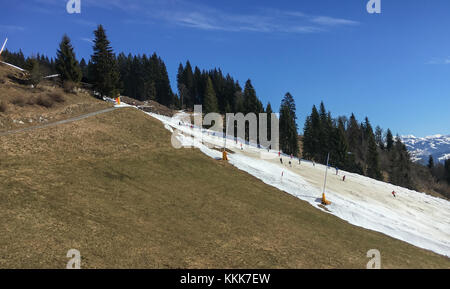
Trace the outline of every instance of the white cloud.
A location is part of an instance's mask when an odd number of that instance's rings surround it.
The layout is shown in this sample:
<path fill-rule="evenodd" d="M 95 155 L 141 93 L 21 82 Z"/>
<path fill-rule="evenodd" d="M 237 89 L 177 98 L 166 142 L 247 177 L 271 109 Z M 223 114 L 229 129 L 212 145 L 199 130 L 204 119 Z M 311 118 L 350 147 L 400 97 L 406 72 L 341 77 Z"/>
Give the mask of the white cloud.
<path fill-rule="evenodd" d="M 234 32 L 248 31 L 252 32 L 269 33 L 273 32 L 294 33 L 313 33 L 322 32 L 327 30 L 334 26 L 353 25 L 359 24 L 359 22 L 344 19 L 321 16 L 309 16 L 301 12 L 283 11 L 278 10 L 260 9 L 256 11 L 258 13 L 248 14 L 232 14 L 208 8 L 207 10 L 198 9 L 194 11 L 177 10 L 168 12 L 162 11 L 156 14 L 152 11 L 151 16 L 162 19 L 169 23 L 181 26 L 205 30 L 218 30 Z"/>
<path fill-rule="evenodd" d="M 432 59 L 426 62 L 426 64 L 437 65 L 446 65 L 450 64 L 450 57 L 442 58 L 433 57 Z"/>
<path fill-rule="evenodd" d="M 325 16 L 316 16 L 311 19 L 311 22 L 318 24 L 329 26 L 351 25 L 357 25 L 360 23 L 355 21 L 344 19 L 336 18 Z"/>
<path fill-rule="evenodd" d="M 80 40 L 87 42 L 91 44 L 94 44 L 94 40 L 90 38 L 80 38 Z"/>
<path fill-rule="evenodd" d="M 84 9 L 96 8 L 103 9 L 119 9 L 125 13 L 124 17 L 129 17 L 131 21 L 144 22 L 150 19 L 172 25 L 208 31 L 248 32 L 271 33 L 314 33 L 326 31 L 339 26 L 354 26 L 360 22 L 327 16 L 308 15 L 300 11 L 291 11 L 260 7 L 253 8 L 251 12 L 236 13 L 218 9 L 211 6 L 189 2 L 185 0 L 136 0 L 132 1 L 122 0 L 82 0 Z M 60 1 L 54 0 L 33 0 L 42 4 L 55 5 Z M 89 20 L 85 20 L 85 24 L 89 24 Z"/>
<path fill-rule="evenodd" d="M 13 31 L 24 31 L 25 29 L 25 27 L 14 25 L 6 25 L 0 24 L 0 30 Z"/>

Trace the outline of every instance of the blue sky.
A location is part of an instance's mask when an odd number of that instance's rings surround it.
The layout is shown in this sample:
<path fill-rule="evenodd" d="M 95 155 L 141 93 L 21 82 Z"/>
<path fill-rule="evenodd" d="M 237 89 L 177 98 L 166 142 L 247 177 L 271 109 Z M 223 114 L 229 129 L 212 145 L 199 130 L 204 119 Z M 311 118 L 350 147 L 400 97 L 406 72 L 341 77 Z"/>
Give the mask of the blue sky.
<path fill-rule="evenodd" d="M 260 99 L 278 109 L 282 97 L 288 91 L 294 96 L 297 106 L 299 129 L 303 128 L 304 120 L 314 104 L 318 105 L 322 100 L 334 116 L 354 113 L 361 122 L 366 115 L 374 126 L 379 125 L 401 135 L 412 134 L 419 136 L 450 133 L 450 34 L 448 30 L 450 26 L 450 0 L 421 0 L 403 1 L 382 0 L 382 14 L 369 14 L 366 10 L 367 0 L 297 0 L 293 1 L 239 0 L 214 1 L 174 0 L 81 0 L 82 14 L 68 14 L 65 9 L 67 0 L 34 0 L 12 1 L 1 0 L 0 21 L 0 38 L 9 37 L 8 50 L 22 49 L 26 55 L 39 52 L 54 57 L 59 41 L 65 32 L 71 37 L 78 56 L 88 58 L 92 50 L 91 40 L 97 24 L 103 24 L 116 52 L 158 54 L 166 63 L 173 88 L 176 88 L 176 74 L 179 63 L 187 60 L 203 69 L 219 67 L 243 83 L 250 77 Z"/>

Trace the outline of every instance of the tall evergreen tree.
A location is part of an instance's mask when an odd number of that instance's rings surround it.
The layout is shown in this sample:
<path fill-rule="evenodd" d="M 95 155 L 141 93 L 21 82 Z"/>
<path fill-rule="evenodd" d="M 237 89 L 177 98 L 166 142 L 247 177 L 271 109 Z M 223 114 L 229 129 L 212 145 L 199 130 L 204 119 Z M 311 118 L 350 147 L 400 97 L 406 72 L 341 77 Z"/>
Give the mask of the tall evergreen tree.
<path fill-rule="evenodd" d="M 207 113 L 211 113 L 218 112 L 218 106 L 217 99 L 213 86 L 212 82 L 210 78 L 207 79 L 204 106 L 204 112 Z"/>
<path fill-rule="evenodd" d="M 273 112 L 270 102 L 269 102 L 266 107 L 266 109 L 265 111 L 267 115 L 267 140 L 271 140 L 271 116 Z"/>
<path fill-rule="evenodd" d="M 434 161 L 432 155 L 429 155 L 429 158 L 427 166 L 430 170 L 434 168 Z"/>
<path fill-rule="evenodd" d="M 371 134 L 368 138 L 368 142 L 367 163 L 367 175 L 368 177 L 380 180 L 382 176 L 379 164 L 379 157 L 376 144 L 375 139 Z"/>
<path fill-rule="evenodd" d="M 243 93 L 242 89 L 238 82 L 236 84 L 235 94 L 234 92 L 235 105 L 234 108 L 235 113 L 245 113 L 245 110 Z"/>
<path fill-rule="evenodd" d="M 255 113 L 260 113 L 262 105 L 258 99 L 254 88 L 252 85 L 250 78 L 245 84 L 244 93 L 243 98 L 244 96 L 244 102 L 245 114 L 252 112 Z"/>
<path fill-rule="evenodd" d="M 402 186 L 407 188 L 414 189 L 411 177 L 411 163 L 410 156 L 405 145 L 401 141 L 400 137 L 397 136 L 396 140 L 390 151 L 390 162 L 389 181 L 395 185 Z"/>
<path fill-rule="evenodd" d="M 42 73 L 41 73 L 39 61 L 35 58 L 30 58 L 28 62 L 29 62 L 28 66 L 30 66 L 30 80 L 31 84 L 36 88 L 41 81 L 42 79 Z"/>
<path fill-rule="evenodd" d="M 332 145 L 333 143 L 332 158 L 334 161 L 335 165 L 341 168 L 348 169 L 349 165 L 348 164 L 348 145 L 347 140 L 345 134 L 345 128 L 342 118 L 338 119 L 338 124 L 336 128 L 334 128 L 333 138 Z"/>
<path fill-rule="evenodd" d="M 444 165 L 445 173 L 445 177 L 447 181 L 448 184 L 450 184 L 450 159 L 446 159 L 448 160 L 445 160 Z"/>
<path fill-rule="evenodd" d="M 326 112 L 325 106 L 323 102 L 321 102 L 319 110 L 320 121 L 319 140 L 318 154 L 317 157 L 320 160 L 326 160 L 328 153 L 332 150 L 331 144 L 332 138 L 331 138 L 333 131 L 333 127 L 331 118 L 330 114 Z"/>
<path fill-rule="evenodd" d="M 305 123 L 304 127 L 303 146 L 303 156 L 308 159 L 315 160 L 319 160 L 321 154 L 320 147 L 320 137 L 321 125 L 320 116 L 315 104 L 312 109 L 311 115 L 307 117 Z"/>
<path fill-rule="evenodd" d="M 391 150 L 394 144 L 394 141 L 392 133 L 390 129 L 388 129 L 386 135 L 386 148 L 389 152 Z"/>
<path fill-rule="evenodd" d="M 375 147 L 376 147 L 376 143 L 375 138 L 372 127 L 367 117 L 366 117 L 364 122 L 361 125 L 362 138 L 360 144 L 360 157 L 366 168 L 368 167 L 369 149 L 369 145 L 373 145 L 372 142 L 372 138 L 375 143 Z"/>
<path fill-rule="evenodd" d="M 188 94 L 186 95 L 185 102 L 186 106 L 192 109 L 195 103 L 194 90 L 194 78 L 193 74 L 192 67 L 189 61 L 187 61 L 186 64 L 183 77 L 184 79 L 184 83 L 187 89 Z"/>
<path fill-rule="evenodd" d="M 298 140 L 298 136 L 296 120 L 296 111 L 295 102 L 291 94 L 287 92 L 281 103 L 280 110 L 279 130 L 280 138 L 280 146 L 281 150 L 285 153 L 294 155 L 298 155 L 299 151 Z"/>
<path fill-rule="evenodd" d="M 82 72 L 79 64 L 76 58 L 74 50 L 71 43 L 70 38 L 66 35 L 64 35 L 61 42 L 59 46 L 59 50 L 57 52 L 56 65 L 56 69 L 60 77 L 63 82 L 69 81 L 75 83 L 80 83 L 82 76 Z"/>
<path fill-rule="evenodd" d="M 156 100 L 160 103 L 166 106 L 171 107 L 175 104 L 175 97 L 172 91 L 166 67 L 162 59 L 155 54 L 154 53 L 149 61 L 152 61 L 155 68 L 155 80 Z M 193 102 L 192 105 L 193 107 Z"/>
<path fill-rule="evenodd" d="M 179 66 L 177 76 L 177 85 L 182 110 L 185 104 L 185 99 L 188 98 L 188 91 L 185 82 L 184 68 L 182 63 L 180 63 Z"/>
<path fill-rule="evenodd" d="M 80 68 L 82 76 L 81 81 L 87 83 L 89 82 L 88 68 L 88 64 L 86 62 L 84 58 L 82 58 L 80 62 Z"/>
<path fill-rule="evenodd" d="M 383 131 L 380 126 L 377 126 L 375 130 L 375 140 L 376 144 L 380 147 L 380 149 L 384 150 L 384 149 Z"/>
<path fill-rule="evenodd" d="M 203 82 L 202 74 L 199 68 L 196 66 L 194 70 L 194 78 L 193 82 L 194 88 L 193 87 L 194 95 L 194 100 L 195 104 L 199 104 L 203 102 L 203 98 L 202 97 L 204 93 L 205 87 L 204 83 Z"/>
<path fill-rule="evenodd" d="M 306 159 L 312 159 L 314 154 L 313 138 L 312 135 L 313 134 L 312 127 L 312 122 L 311 115 L 308 115 L 305 120 L 305 121 L 303 129 L 302 148 L 302 157 Z"/>
<path fill-rule="evenodd" d="M 102 95 L 110 97 L 115 97 L 119 94 L 120 84 L 119 82 L 120 78 L 117 62 L 109 41 L 107 38 L 106 33 L 102 25 L 99 25 L 96 31 L 94 31 L 95 37 L 93 49 L 94 53 L 91 58 L 92 62 L 92 78 L 94 89 Z"/>
<path fill-rule="evenodd" d="M 352 114 L 350 118 L 348 127 L 347 131 L 349 147 L 350 151 L 354 154 L 357 154 L 360 149 L 360 147 L 362 136 L 361 129 L 358 123 L 354 114 L 352 112 Z"/>

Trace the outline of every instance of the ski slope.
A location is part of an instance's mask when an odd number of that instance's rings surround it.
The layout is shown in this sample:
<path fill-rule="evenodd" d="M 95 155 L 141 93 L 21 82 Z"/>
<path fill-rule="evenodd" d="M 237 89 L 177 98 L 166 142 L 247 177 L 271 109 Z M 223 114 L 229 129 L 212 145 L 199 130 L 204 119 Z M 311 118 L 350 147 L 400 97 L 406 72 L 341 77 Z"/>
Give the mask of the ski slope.
<path fill-rule="evenodd" d="M 236 167 L 246 172 L 268 184 L 307 202 L 317 208 L 345 220 L 354 225 L 380 232 L 419 247 L 450 257 L 450 202 L 445 200 L 352 173 L 340 171 L 337 176 L 335 168 L 329 168 L 327 182 L 326 197 L 333 203 L 325 208 L 321 203 L 321 196 L 326 166 L 296 159 L 292 159 L 292 167 L 288 165 L 289 156 L 282 155 L 284 162 L 280 163 L 277 151 L 271 151 L 240 141 L 225 138 L 219 133 L 195 127 L 190 124 L 188 115 L 183 113 L 178 114 L 172 118 L 145 112 L 163 123 L 166 129 L 172 132 L 172 140 L 177 139 L 176 145 L 183 147 L 196 147 L 209 157 L 218 159 L 222 157 L 222 153 L 216 149 L 225 146 L 234 153 L 228 154 L 229 162 Z M 391 195 L 392 190 L 397 193 L 396 199 Z M 342 180 L 342 175 L 346 175 L 346 181 Z"/>

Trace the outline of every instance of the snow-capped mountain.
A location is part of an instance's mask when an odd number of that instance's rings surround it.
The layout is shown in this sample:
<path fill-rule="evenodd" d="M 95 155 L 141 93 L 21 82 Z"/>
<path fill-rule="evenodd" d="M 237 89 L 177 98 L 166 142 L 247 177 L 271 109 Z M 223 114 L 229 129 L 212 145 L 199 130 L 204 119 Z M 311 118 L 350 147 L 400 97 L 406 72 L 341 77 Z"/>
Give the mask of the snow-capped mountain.
<path fill-rule="evenodd" d="M 450 158 L 450 135 L 445 136 L 437 134 L 439 135 L 435 135 L 422 138 L 411 135 L 401 137 L 402 143 L 403 141 L 411 155 L 412 160 L 424 164 L 428 162 L 429 155 L 432 155 L 435 162 L 442 162 Z"/>

